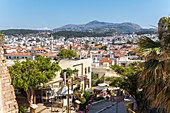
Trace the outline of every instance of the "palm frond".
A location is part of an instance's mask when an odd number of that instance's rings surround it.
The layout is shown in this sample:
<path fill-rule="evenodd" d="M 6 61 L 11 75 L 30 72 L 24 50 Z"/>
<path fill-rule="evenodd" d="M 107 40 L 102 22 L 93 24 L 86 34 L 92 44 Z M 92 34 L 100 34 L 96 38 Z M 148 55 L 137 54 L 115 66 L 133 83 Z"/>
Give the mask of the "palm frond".
<path fill-rule="evenodd" d="M 151 59 L 143 63 L 144 69 L 141 74 L 141 82 L 144 83 L 148 83 L 144 85 L 148 88 L 147 89 L 145 93 L 146 93 L 147 97 L 150 97 L 152 107 L 156 107 L 159 112 L 165 111 L 163 110 L 169 111 L 170 105 L 167 103 L 170 103 L 170 95 L 168 95 L 169 91 L 170 83 L 170 77 L 167 72 L 164 71 L 166 65 L 166 61 L 161 61 L 157 59 Z"/>
<path fill-rule="evenodd" d="M 136 44 L 138 44 L 139 48 L 143 50 L 147 49 L 150 50 L 148 49 L 152 49 L 156 48 L 161 47 L 161 46 L 160 42 L 155 42 L 148 37 L 144 36 L 139 40 L 140 41 Z"/>

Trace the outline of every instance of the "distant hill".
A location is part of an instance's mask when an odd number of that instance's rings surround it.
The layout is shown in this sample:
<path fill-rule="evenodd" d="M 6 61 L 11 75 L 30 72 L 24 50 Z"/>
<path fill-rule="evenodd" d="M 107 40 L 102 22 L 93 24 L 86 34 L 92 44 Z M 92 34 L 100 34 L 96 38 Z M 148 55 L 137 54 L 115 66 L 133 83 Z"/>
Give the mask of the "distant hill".
<path fill-rule="evenodd" d="M 23 35 L 33 33 L 37 33 L 41 32 L 37 30 L 23 29 L 9 29 L 7 30 L 2 30 L 0 31 L 2 34 L 9 35 L 18 35 L 22 34 Z"/>
<path fill-rule="evenodd" d="M 56 28 L 51 31 L 49 30 L 40 30 L 22 29 L 15 29 L 1 30 L 0 32 L 6 35 L 15 35 L 13 36 L 22 35 L 26 35 L 31 33 L 32 34 L 41 35 L 38 33 L 43 32 L 51 32 L 53 31 L 55 36 L 59 36 L 72 37 L 80 37 L 89 36 L 95 37 L 106 36 L 110 35 L 110 34 L 115 32 L 120 33 L 130 33 L 134 32 L 145 33 L 147 31 L 149 33 L 148 31 L 151 31 L 157 32 L 157 30 L 152 28 L 148 29 L 144 29 L 142 28 L 137 24 L 132 23 L 128 22 L 124 23 L 116 23 L 100 22 L 96 20 L 94 21 L 92 21 L 86 24 L 77 25 L 73 24 L 69 24 L 62 27 Z M 143 32 L 138 32 L 140 31 L 145 31 Z M 150 32 L 152 33 L 154 32 Z M 74 31 L 76 32 L 73 32 Z M 58 33 L 55 33 L 56 32 Z"/>
<path fill-rule="evenodd" d="M 96 20 L 94 21 L 92 21 L 86 24 L 77 25 L 73 24 L 69 24 L 62 27 L 57 28 L 53 29 L 54 32 L 59 31 L 67 30 L 67 31 L 71 30 L 69 31 L 86 31 L 101 32 L 129 32 L 127 33 L 131 32 L 140 31 L 140 29 L 142 29 L 139 25 L 132 23 L 126 22 L 128 23 L 112 23 L 104 22 L 100 22 Z"/>
<path fill-rule="evenodd" d="M 105 33 L 100 33 L 90 32 L 76 31 L 59 31 L 54 33 L 53 34 L 54 38 L 57 38 L 61 36 L 66 37 L 67 40 L 67 38 L 76 37 L 87 37 L 85 36 L 90 37 L 99 37 L 112 36 L 112 33 L 107 33 L 109 32 Z"/>
<path fill-rule="evenodd" d="M 134 32 L 138 35 L 147 34 L 157 34 L 157 31 L 147 30 L 142 30 L 144 31 L 140 31 Z"/>

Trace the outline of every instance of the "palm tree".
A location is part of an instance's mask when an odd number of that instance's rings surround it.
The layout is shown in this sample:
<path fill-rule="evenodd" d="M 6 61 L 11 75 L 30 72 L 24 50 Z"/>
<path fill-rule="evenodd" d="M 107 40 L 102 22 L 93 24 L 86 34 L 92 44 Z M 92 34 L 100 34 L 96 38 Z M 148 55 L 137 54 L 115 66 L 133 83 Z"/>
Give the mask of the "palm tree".
<path fill-rule="evenodd" d="M 144 68 L 141 74 L 141 81 L 140 81 L 142 84 L 145 83 L 145 87 L 147 87 L 146 94 L 150 99 L 150 103 L 152 108 L 156 108 L 158 112 L 170 112 L 170 74 L 170 69 L 168 66 L 170 63 L 170 18 L 168 17 L 165 17 L 161 18 L 158 24 L 158 34 L 159 40 L 158 42 L 154 42 L 154 41 L 147 37 L 143 37 L 139 42 L 138 45 L 140 49 L 144 50 L 145 55 L 146 53 L 145 60 L 145 61 L 142 66 Z"/>
<path fill-rule="evenodd" d="M 88 50 L 89 46 L 88 42 L 89 43 L 88 39 L 87 41 L 86 39 L 84 46 L 85 50 Z"/>
<path fill-rule="evenodd" d="M 138 83 L 139 79 L 139 74 L 140 74 L 142 70 L 140 66 L 141 64 L 141 62 L 134 62 L 134 63 L 129 65 L 129 66 L 124 67 L 115 65 L 112 65 L 111 68 L 112 69 L 120 75 L 122 76 L 120 77 L 115 78 L 115 80 L 109 85 L 116 87 L 118 86 L 119 87 L 124 90 L 135 99 L 136 105 L 135 112 L 138 113 L 146 113 L 148 110 L 147 102 L 148 99 L 145 94 L 145 89 L 147 88 L 143 87 L 139 87 Z M 143 90 L 140 90 L 141 89 Z"/>

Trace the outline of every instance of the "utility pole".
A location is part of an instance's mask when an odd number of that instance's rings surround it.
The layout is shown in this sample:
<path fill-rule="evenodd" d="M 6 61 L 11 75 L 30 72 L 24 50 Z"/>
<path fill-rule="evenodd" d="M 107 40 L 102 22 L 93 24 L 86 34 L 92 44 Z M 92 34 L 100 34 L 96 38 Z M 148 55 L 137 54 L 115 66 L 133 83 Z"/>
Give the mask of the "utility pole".
<path fill-rule="evenodd" d="M 69 113 L 69 96 L 70 98 L 69 91 L 69 82 L 68 85 L 68 97 L 67 102 L 68 108 L 67 109 L 67 113 Z"/>
<path fill-rule="evenodd" d="M 115 97 L 114 98 L 116 102 L 116 113 L 118 113 L 118 102 L 120 101 L 119 98 L 121 97 L 117 96 Z"/>

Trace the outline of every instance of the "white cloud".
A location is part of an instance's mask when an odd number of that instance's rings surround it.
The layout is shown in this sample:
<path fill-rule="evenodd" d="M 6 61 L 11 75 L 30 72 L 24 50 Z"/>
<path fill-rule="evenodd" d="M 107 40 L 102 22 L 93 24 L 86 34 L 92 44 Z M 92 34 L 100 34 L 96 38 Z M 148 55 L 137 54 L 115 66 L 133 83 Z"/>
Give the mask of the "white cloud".
<path fill-rule="evenodd" d="M 46 27 L 42 27 L 44 28 L 37 28 L 37 30 L 50 30 L 50 28 Z"/>

